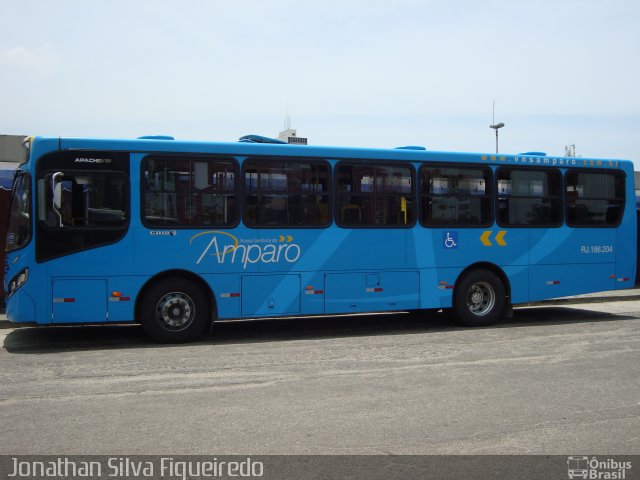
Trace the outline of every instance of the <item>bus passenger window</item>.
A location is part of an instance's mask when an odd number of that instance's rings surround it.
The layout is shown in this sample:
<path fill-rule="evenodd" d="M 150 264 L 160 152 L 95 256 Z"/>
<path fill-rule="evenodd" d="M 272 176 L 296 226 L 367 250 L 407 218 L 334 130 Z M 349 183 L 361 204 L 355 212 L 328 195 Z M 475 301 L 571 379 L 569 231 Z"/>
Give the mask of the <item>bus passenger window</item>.
<path fill-rule="evenodd" d="M 512 169 L 500 168 L 497 173 L 498 205 L 497 219 L 500 226 L 521 227 L 548 227 L 559 226 L 562 222 L 561 195 L 562 178 L 560 172 L 555 170 Z"/>
<path fill-rule="evenodd" d="M 150 227 L 165 226 L 216 227 L 232 226 L 237 222 L 236 167 L 232 160 L 220 159 L 177 157 L 148 157 L 143 160 L 143 219 L 145 225 Z"/>
<path fill-rule="evenodd" d="M 338 223 L 343 226 L 411 226 L 414 221 L 413 201 L 415 192 L 412 171 L 409 166 L 382 165 L 346 164 L 342 163 L 337 166 L 337 207 Z"/>
<path fill-rule="evenodd" d="M 591 226 L 611 227 L 616 226 L 620 223 L 624 207 L 624 177 L 621 173 L 613 172 L 593 172 L 571 171 L 566 174 L 566 187 L 565 194 L 567 209 L 567 224 L 572 227 Z"/>
<path fill-rule="evenodd" d="M 279 227 L 283 226 L 300 227 L 314 227 L 325 226 L 330 222 L 329 211 L 329 167 L 327 163 L 305 161 L 296 159 L 289 160 L 273 159 L 251 159 L 246 161 L 244 166 L 245 202 L 243 219 L 246 225 L 253 227 Z"/>
<path fill-rule="evenodd" d="M 444 226 L 473 227 L 490 225 L 493 221 L 491 211 L 491 170 L 487 168 L 457 167 L 440 166 L 423 166 L 420 171 L 422 209 L 421 214 L 421 223 L 426 226 Z"/>

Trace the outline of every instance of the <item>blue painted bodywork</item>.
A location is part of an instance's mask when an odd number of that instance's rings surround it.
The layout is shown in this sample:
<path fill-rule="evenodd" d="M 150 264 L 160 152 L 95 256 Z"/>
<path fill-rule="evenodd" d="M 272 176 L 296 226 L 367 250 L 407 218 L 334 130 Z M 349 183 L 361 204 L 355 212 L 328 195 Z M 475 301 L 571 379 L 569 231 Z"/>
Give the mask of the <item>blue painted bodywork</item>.
<path fill-rule="evenodd" d="M 120 322 L 133 320 L 140 290 L 156 276 L 171 271 L 190 271 L 207 283 L 219 319 L 228 318 L 362 312 L 451 307 L 453 290 L 462 272 L 477 265 L 493 268 L 506 278 L 510 302 L 519 303 L 576 294 L 633 287 L 636 262 L 636 218 L 633 167 L 631 161 L 542 157 L 538 153 L 494 156 L 489 154 L 436 152 L 413 149 L 371 149 L 320 147 L 248 142 L 228 143 L 187 142 L 164 139 L 112 140 L 108 139 L 36 138 L 32 142 L 30 160 L 19 168 L 35 177 L 36 164 L 44 154 L 60 150 L 130 151 L 131 209 L 128 233 L 118 242 L 39 263 L 35 259 L 34 239 L 26 247 L 8 254 L 7 282 L 26 267 L 30 278 L 7 300 L 7 314 L 10 321 L 39 323 Z M 154 235 L 140 222 L 140 163 L 146 155 L 177 152 L 234 156 L 241 165 L 245 158 L 256 155 L 324 159 L 334 166 L 339 160 L 356 159 L 411 162 L 417 171 L 424 162 L 478 164 L 492 167 L 523 165 L 558 169 L 562 172 L 576 168 L 618 170 L 626 174 L 626 208 L 619 228 L 571 228 L 564 224 L 555 228 L 503 228 L 495 224 L 481 228 L 426 228 L 417 223 L 411 228 L 343 228 L 332 223 L 328 228 L 247 228 L 242 222 L 232 229 L 176 229 L 175 235 Z M 32 205 L 37 205 L 35 188 Z"/>

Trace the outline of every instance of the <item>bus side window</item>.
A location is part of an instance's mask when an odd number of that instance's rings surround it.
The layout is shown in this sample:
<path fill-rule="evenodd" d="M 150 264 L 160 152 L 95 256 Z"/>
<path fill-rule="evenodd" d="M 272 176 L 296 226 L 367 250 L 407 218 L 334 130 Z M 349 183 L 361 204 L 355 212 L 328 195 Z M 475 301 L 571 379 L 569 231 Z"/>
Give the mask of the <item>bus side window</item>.
<path fill-rule="evenodd" d="M 289 159 L 269 158 L 271 159 L 250 159 L 245 162 L 243 170 L 245 186 L 245 204 L 243 218 L 246 225 L 253 227 L 278 227 L 282 226 L 301 227 L 323 227 L 329 223 L 329 165 L 323 162 Z"/>
<path fill-rule="evenodd" d="M 567 224 L 573 227 L 590 226 L 613 227 L 619 224 L 623 214 L 624 198 L 624 177 L 621 173 L 615 172 L 581 171 L 571 171 L 566 173 L 566 184 L 565 195 L 567 207 Z"/>
<path fill-rule="evenodd" d="M 144 224 L 149 227 L 168 226 L 217 226 L 222 227 L 235 225 L 238 219 L 237 206 L 236 164 L 233 160 L 222 158 L 193 158 L 177 157 L 148 157 L 143 160 L 143 203 L 142 208 Z"/>
<path fill-rule="evenodd" d="M 336 195 L 338 222 L 343 226 L 352 226 L 401 227 L 413 225 L 415 219 L 413 206 L 415 193 L 412 168 L 404 165 L 366 164 L 354 164 L 340 163 L 337 168 L 337 176 Z"/>
<path fill-rule="evenodd" d="M 425 166 L 420 169 L 421 193 L 422 200 L 421 223 L 426 226 L 445 226 L 474 227 L 484 225 L 488 226 L 493 223 L 491 201 L 492 184 L 491 183 L 492 173 L 489 168 L 467 167 L 435 166 Z M 499 211 L 507 207 L 503 202 L 498 202 Z M 505 191 L 509 186 L 503 183 L 499 186 Z"/>
<path fill-rule="evenodd" d="M 47 174 L 44 179 L 39 182 L 39 187 L 42 191 L 41 198 L 43 213 L 40 214 L 40 219 L 45 226 L 52 228 L 79 227 L 119 227 L 125 225 L 127 214 L 126 180 L 121 174 L 93 173 L 65 173 L 60 183 L 61 191 L 61 199 L 59 209 L 53 205 L 53 195 L 51 191 L 51 174 Z"/>
<path fill-rule="evenodd" d="M 498 196 L 498 215 L 497 219 L 500 226 L 507 227 L 551 227 L 560 226 L 562 222 L 562 211 L 561 207 L 562 195 L 562 176 L 558 170 L 529 169 L 519 168 L 499 168 L 497 172 Z"/>

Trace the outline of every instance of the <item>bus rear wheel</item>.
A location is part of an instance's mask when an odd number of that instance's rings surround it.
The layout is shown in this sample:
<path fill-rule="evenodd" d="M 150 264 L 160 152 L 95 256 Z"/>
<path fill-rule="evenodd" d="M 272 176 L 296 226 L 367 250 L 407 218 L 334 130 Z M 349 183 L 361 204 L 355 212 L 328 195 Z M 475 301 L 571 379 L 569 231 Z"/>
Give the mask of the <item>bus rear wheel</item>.
<path fill-rule="evenodd" d="M 163 343 L 180 343 L 193 341 L 200 336 L 208 324 L 210 318 L 208 304 L 205 293 L 196 285 L 188 280 L 180 279 L 164 279 L 151 286 L 143 297 L 140 312 L 141 316 L 140 321 L 146 333 L 154 340 Z"/>
<path fill-rule="evenodd" d="M 482 326 L 494 324 L 502 319 L 506 303 L 506 298 L 504 285 L 498 276 L 489 270 L 479 269 L 465 274 L 460 280 L 455 290 L 454 297 L 454 303 L 455 315 L 460 322 L 468 326 Z"/>

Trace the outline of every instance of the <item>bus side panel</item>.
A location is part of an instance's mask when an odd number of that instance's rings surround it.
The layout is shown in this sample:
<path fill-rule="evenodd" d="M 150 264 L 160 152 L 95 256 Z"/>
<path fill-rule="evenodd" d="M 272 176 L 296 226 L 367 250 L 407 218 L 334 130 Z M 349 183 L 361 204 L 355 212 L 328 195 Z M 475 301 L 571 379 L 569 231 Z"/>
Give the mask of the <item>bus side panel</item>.
<path fill-rule="evenodd" d="M 323 272 L 301 272 L 301 286 L 302 290 L 301 297 L 301 312 L 305 314 L 321 314 L 325 313 L 325 276 Z"/>
<path fill-rule="evenodd" d="M 637 263 L 638 247 L 638 213 L 635 207 L 636 203 L 634 181 L 634 175 L 630 170 L 625 173 L 627 173 L 626 194 L 627 194 L 625 211 L 622 222 L 617 231 L 616 272 L 616 289 L 632 288 L 635 283 Z"/>
<path fill-rule="evenodd" d="M 548 229 L 531 229 L 531 265 L 560 265 L 608 263 L 615 263 L 616 228 L 573 228 L 565 226 L 559 228 Z"/>
<path fill-rule="evenodd" d="M 616 272 L 616 284 L 614 288 L 621 289 L 633 288 L 635 283 L 637 263 L 637 232 L 634 236 L 632 232 L 637 230 L 635 223 L 631 228 L 618 229 L 617 233 Z"/>
<path fill-rule="evenodd" d="M 79 278 L 74 279 L 53 277 L 52 282 L 52 323 L 82 323 L 105 322 L 107 318 L 107 279 Z"/>
<path fill-rule="evenodd" d="M 149 278 L 141 276 L 111 276 L 107 278 L 108 284 L 107 291 L 108 307 L 108 318 L 109 322 L 128 322 L 135 319 L 134 308 L 138 294 L 143 285 Z"/>
<path fill-rule="evenodd" d="M 129 322 L 134 320 L 134 305 L 139 291 L 147 277 L 135 276 L 111 276 L 103 278 L 98 277 L 76 278 L 52 277 L 51 323 L 100 323 L 105 321 L 114 322 Z"/>
<path fill-rule="evenodd" d="M 383 228 L 379 229 L 347 229 L 332 227 L 325 231 L 317 241 L 311 243 L 310 247 L 301 244 L 302 252 L 301 260 L 296 263 L 296 269 L 303 270 L 345 271 L 370 270 L 391 270 L 405 267 L 405 243 L 408 229 Z M 409 265 L 409 267 L 415 268 L 415 262 Z"/>
<path fill-rule="evenodd" d="M 450 269 L 450 272 L 446 272 L 445 269 L 428 268 L 420 270 L 420 308 L 426 309 L 433 308 L 448 308 L 452 306 L 452 299 L 453 283 L 449 282 L 449 287 L 445 284 L 441 284 L 441 278 L 450 278 L 454 279 L 459 273 L 459 269 Z"/>
<path fill-rule="evenodd" d="M 572 228 L 564 226 L 559 228 L 545 229 L 531 229 L 531 244 L 530 301 L 615 289 L 616 228 Z"/>
<path fill-rule="evenodd" d="M 241 281 L 241 307 L 243 316 L 255 316 L 288 315 L 300 313 L 300 274 L 271 274 L 269 275 L 243 275 Z"/>
<path fill-rule="evenodd" d="M 527 302 L 529 299 L 529 288 L 530 284 L 528 267 L 523 265 L 517 265 L 513 266 L 507 266 L 503 268 L 503 270 L 509 282 L 510 290 L 510 303 L 514 304 Z"/>
<path fill-rule="evenodd" d="M 615 288 L 615 280 L 612 274 L 615 268 L 615 263 L 602 263 L 590 264 L 563 265 L 531 265 L 530 270 L 531 289 L 530 300 L 535 301 L 578 294 L 588 291 L 594 292 L 611 290 Z"/>
<path fill-rule="evenodd" d="M 202 276 L 209 285 L 213 293 L 217 310 L 217 318 L 221 319 L 230 318 L 237 318 L 241 316 L 241 278 L 239 274 L 206 274 Z"/>
<path fill-rule="evenodd" d="M 422 268 L 451 268 L 455 267 L 463 269 L 475 263 L 485 262 L 499 266 L 503 268 L 507 266 L 526 266 L 529 262 L 529 235 L 527 229 L 508 229 L 495 226 L 485 228 L 415 229 L 412 243 L 416 248 L 415 259 L 407 261 Z"/>
<path fill-rule="evenodd" d="M 420 284 L 418 271 L 383 271 L 376 272 L 329 273 L 325 275 L 326 292 L 325 297 L 326 313 L 340 313 L 415 309 L 419 307 Z"/>

